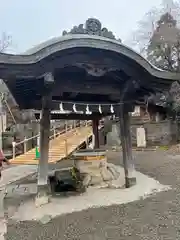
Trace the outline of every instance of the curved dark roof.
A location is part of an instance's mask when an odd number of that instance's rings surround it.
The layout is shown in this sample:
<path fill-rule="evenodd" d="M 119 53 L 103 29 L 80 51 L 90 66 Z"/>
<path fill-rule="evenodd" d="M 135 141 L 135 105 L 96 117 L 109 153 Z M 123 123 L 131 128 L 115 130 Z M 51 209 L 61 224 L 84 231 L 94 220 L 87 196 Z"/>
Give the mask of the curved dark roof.
<path fill-rule="evenodd" d="M 56 75 L 58 71 L 58 76 L 56 80 L 57 87 L 66 87 L 67 81 L 71 78 L 71 91 L 64 88 L 64 92 L 73 92 L 72 85 L 76 83 L 77 90 L 79 85 L 78 80 L 82 77 L 83 84 L 87 84 L 89 89 L 88 95 L 91 93 L 90 87 L 95 86 L 94 81 L 98 83 L 99 90 L 94 91 L 94 96 L 100 95 L 104 99 L 101 86 L 106 87 L 106 95 L 110 95 L 114 97 L 114 92 L 118 96 L 126 85 L 125 82 L 131 82 L 131 99 L 138 99 L 143 97 L 149 93 L 169 88 L 172 82 L 180 79 L 180 73 L 174 73 L 161 70 L 153 66 L 149 62 L 136 52 L 121 43 L 121 40 L 115 38 L 113 34 L 105 28 L 102 28 L 101 23 L 95 19 L 87 19 L 85 27 L 81 24 L 77 27 L 75 27 L 69 32 L 64 31 L 61 37 L 51 39 L 34 47 L 22 54 L 17 55 L 0 53 L 0 78 L 6 78 L 8 87 L 9 87 L 18 103 L 24 108 L 28 108 L 34 104 L 25 103 L 24 99 L 32 92 L 31 99 L 38 95 L 43 86 L 42 77 L 47 72 L 52 72 Z M 82 73 L 82 69 L 86 71 L 87 75 L 77 75 Z M 82 94 L 79 99 L 85 98 L 86 93 Z M 72 72 L 71 76 L 67 74 Z M 94 98 L 91 95 L 89 99 Z M 99 72 L 93 71 L 98 69 Z M 85 79 L 88 74 L 89 78 Z M 63 77 L 64 83 L 61 82 Z M 15 77 L 16 81 L 12 81 Z M 60 83 L 58 79 L 61 79 Z M 126 79 L 131 79 L 130 81 Z"/>
<path fill-rule="evenodd" d="M 139 54 L 130 48 L 126 46 L 119 42 L 119 41 L 98 36 L 94 36 L 79 34 L 75 35 L 68 35 L 57 38 L 54 38 L 38 45 L 25 52 L 24 54 L 16 55 L 0 53 L 0 63 L 7 64 L 33 64 L 38 62 L 54 53 L 73 48 L 91 48 L 111 51 L 125 56 L 137 63 L 143 68 L 149 72 L 154 77 L 167 79 L 178 80 L 180 79 L 180 73 L 176 73 L 165 71 L 159 69 L 154 66 Z"/>

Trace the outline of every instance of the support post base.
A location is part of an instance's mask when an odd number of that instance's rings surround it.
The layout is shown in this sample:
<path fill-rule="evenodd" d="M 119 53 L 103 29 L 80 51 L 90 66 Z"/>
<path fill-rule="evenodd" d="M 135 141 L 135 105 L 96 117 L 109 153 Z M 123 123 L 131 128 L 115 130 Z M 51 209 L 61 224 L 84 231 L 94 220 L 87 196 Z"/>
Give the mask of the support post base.
<path fill-rule="evenodd" d="M 137 177 L 126 177 L 125 180 L 125 187 L 128 188 L 132 187 L 132 186 L 136 185 L 136 181 L 137 183 L 136 178 Z"/>
<path fill-rule="evenodd" d="M 6 239 L 7 229 L 7 221 L 5 216 L 4 203 L 4 198 L 6 194 L 5 193 L 5 189 L 1 190 L 0 191 L 0 240 L 2 239 L 2 240 Z"/>
<path fill-rule="evenodd" d="M 4 219 L 0 219 L 0 240 L 5 240 L 6 239 L 7 231 L 7 221 Z"/>
<path fill-rule="evenodd" d="M 3 189 L 4 190 L 0 190 L 0 219 L 4 218 L 4 200 L 6 193 L 5 195 L 5 190 Z"/>
<path fill-rule="evenodd" d="M 48 184 L 46 185 L 38 185 L 37 195 L 35 201 L 35 205 L 38 207 L 46 204 L 49 203 L 50 199 L 50 188 Z"/>

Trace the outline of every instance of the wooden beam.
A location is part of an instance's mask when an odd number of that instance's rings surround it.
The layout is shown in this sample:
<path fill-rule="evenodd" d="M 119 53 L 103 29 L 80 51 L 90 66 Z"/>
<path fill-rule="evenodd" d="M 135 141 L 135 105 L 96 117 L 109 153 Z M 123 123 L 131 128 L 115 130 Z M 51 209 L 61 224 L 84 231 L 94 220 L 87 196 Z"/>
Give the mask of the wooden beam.
<path fill-rule="evenodd" d="M 74 92 L 70 93 L 70 98 L 74 98 L 78 96 L 76 95 L 80 94 L 77 92 Z"/>
<path fill-rule="evenodd" d="M 120 96 L 120 84 L 105 84 L 102 82 L 98 82 L 92 81 L 87 83 L 87 81 L 83 81 L 82 79 L 82 83 L 78 83 L 75 81 L 69 81 L 62 83 L 60 84 L 62 85 L 57 84 L 54 88 L 52 94 L 53 95 L 59 95 L 59 92 L 63 92 L 80 93 L 97 94 L 101 93 L 105 95 L 116 94 L 114 95 Z"/>
<path fill-rule="evenodd" d="M 100 119 L 107 116 L 112 115 L 112 113 L 105 113 L 101 114 L 97 113 L 94 113 L 90 115 L 82 114 L 77 114 L 73 113 L 69 114 L 60 114 L 56 113 L 58 114 L 51 114 L 51 120 L 58 120 L 62 119 L 73 120 L 92 120 L 97 118 Z M 40 113 L 35 113 L 35 116 L 38 121 L 40 117 Z"/>

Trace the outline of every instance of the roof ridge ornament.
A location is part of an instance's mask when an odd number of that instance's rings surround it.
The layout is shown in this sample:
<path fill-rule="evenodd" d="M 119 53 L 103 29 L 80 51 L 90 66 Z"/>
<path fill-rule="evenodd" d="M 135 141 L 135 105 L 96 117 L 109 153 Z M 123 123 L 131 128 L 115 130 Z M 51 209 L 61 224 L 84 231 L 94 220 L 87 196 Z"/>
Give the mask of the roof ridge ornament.
<path fill-rule="evenodd" d="M 98 19 L 94 18 L 90 18 L 84 23 L 86 24 L 81 24 L 77 26 L 74 26 L 68 33 L 67 31 L 63 31 L 62 35 L 77 34 L 84 34 L 100 36 L 112 39 L 117 40 L 121 42 L 121 39 L 116 39 L 113 33 L 106 28 L 104 26 L 102 29 L 102 25 L 101 23 Z"/>

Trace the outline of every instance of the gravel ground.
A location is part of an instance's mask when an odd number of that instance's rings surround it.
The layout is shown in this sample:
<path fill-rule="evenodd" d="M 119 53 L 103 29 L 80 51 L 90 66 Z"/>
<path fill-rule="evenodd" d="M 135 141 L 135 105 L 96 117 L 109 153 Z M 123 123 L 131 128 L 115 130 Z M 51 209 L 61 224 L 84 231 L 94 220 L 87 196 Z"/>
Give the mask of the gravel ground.
<path fill-rule="evenodd" d="M 113 240 L 125 239 L 130 240 L 171 240 L 180 239 L 180 157 L 169 155 L 163 151 L 153 152 L 140 152 L 134 153 L 136 160 L 136 169 L 145 174 L 157 179 L 160 183 L 172 185 L 172 190 L 159 193 L 149 198 L 124 205 L 98 208 L 99 209 L 91 209 L 77 213 L 74 213 L 52 219 L 48 224 L 43 224 L 31 221 L 18 223 L 13 222 L 9 222 L 7 240 L 38 240 L 42 239 L 65 240 L 71 239 L 84 240 L 106 240 L 104 239 Z M 119 163 L 120 153 L 116 152 L 109 152 L 108 154 L 114 163 Z"/>

